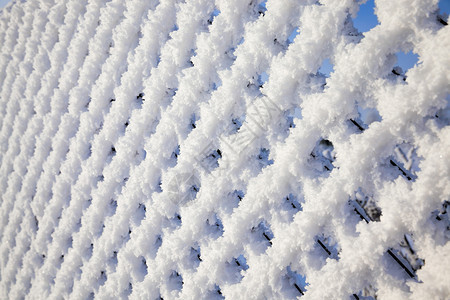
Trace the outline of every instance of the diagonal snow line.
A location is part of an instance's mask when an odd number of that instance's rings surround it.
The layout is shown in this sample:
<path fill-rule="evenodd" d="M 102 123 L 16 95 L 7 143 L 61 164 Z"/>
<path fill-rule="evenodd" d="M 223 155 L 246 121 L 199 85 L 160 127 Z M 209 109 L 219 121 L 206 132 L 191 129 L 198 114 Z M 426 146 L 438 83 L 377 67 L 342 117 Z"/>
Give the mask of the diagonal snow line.
<path fill-rule="evenodd" d="M 80 58 L 79 62 L 83 64 L 83 68 L 80 72 L 79 82 L 87 81 L 90 82 L 91 78 L 100 72 L 100 68 L 92 68 L 92 62 L 99 62 L 106 58 L 105 52 L 101 51 L 99 52 L 94 52 L 90 62 L 89 59 L 84 61 Z M 99 36 L 107 37 L 107 33 L 111 33 L 112 28 L 115 24 L 114 20 L 117 20 L 117 16 L 121 13 L 120 5 L 118 6 L 106 5 L 112 10 L 108 13 L 108 9 L 103 9 L 102 16 L 103 20 L 108 20 L 109 22 L 105 22 L 105 25 L 101 26 L 97 29 L 97 35 Z M 74 110 L 69 109 L 69 113 L 64 114 L 63 125 L 57 135 L 63 140 L 68 140 L 68 136 L 72 135 L 70 128 L 73 128 L 73 121 L 77 115 L 83 111 L 83 103 Z M 51 232 L 46 233 L 48 230 L 45 223 L 39 228 L 44 230 L 39 230 L 34 245 L 38 246 L 38 249 L 42 249 L 42 239 L 49 239 Z M 100 45 L 104 44 L 104 40 L 92 38 L 89 43 L 90 47 L 97 47 L 97 51 Z M 71 93 L 78 93 L 75 95 L 80 96 L 81 103 L 86 101 L 87 95 L 83 98 L 79 88 L 71 91 Z M 80 37 L 82 39 L 79 41 L 85 44 L 90 40 L 83 37 L 83 32 L 81 32 Z M 50 166 L 55 164 L 57 156 L 55 156 L 52 161 L 47 160 Z M 85 32 L 90 32 L 94 35 L 93 27 L 89 28 L 84 28 Z M 98 4 L 103 5 L 101 1 L 96 5 L 94 1 L 94 7 L 97 11 Z M 33 203 L 32 206 L 34 210 L 40 207 Z M 39 190 L 35 197 L 37 202 L 39 195 Z M 81 92 L 83 92 L 88 85 L 84 85 Z M 97 23 L 96 16 L 92 22 Z M 73 47 L 73 51 L 77 51 L 77 49 Z M 52 160 L 52 155 L 48 158 Z M 41 281 L 40 283 L 45 283 L 45 281 Z M 33 252 L 32 255 L 37 256 Z M 65 143 L 59 145 L 64 145 Z"/>
<path fill-rule="evenodd" d="M 99 183 L 99 187 L 108 187 L 101 192 L 98 190 L 93 191 L 93 198 L 91 206 L 86 211 L 82 219 L 97 213 L 97 218 L 100 220 L 107 216 L 101 216 L 96 211 L 99 206 L 103 207 L 108 204 L 116 187 L 110 184 L 123 180 L 124 175 L 127 171 L 116 172 L 110 173 L 108 169 L 123 168 L 123 160 L 136 155 L 137 147 L 134 141 L 138 141 L 137 135 L 142 136 L 142 129 L 135 130 L 136 124 L 132 122 L 125 132 L 125 137 L 133 136 L 127 143 L 120 142 L 125 138 L 116 134 L 114 128 L 120 128 L 130 115 L 132 115 L 131 120 L 138 120 L 139 114 L 157 103 L 159 99 L 154 99 L 149 93 L 144 95 L 145 100 L 142 110 L 137 110 L 131 111 L 133 108 L 133 102 L 137 91 L 141 90 L 144 82 L 136 82 L 135 73 L 143 73 L 148 71 L 143 69 L 146 64 L 142 64 L 142 61 L 149 57 L 153 60 L 151 65 L 155 66 L 156 59 L 158 55 L 157 50 L 161 45 L 155 45 L 151 43 L 159 36 L 166 36 L 173 27 L 175 14 L 172 15 L 173 21 L 169 22 L 167 16 L 173 10 L 175 2 L 168 2 L 163 5 L 159 5 L 155 11 L 149 11 L 148 20 L 141 28 L 143 35 L 136 50 L 135 57 L 129 59 L 130 63 L 128 72 L 124 74 L 120 86 L 116 87 L 115 92 L 121 102 L 114 103 L 104 122 L 104 128 L 108 130 L 101 130 L 94 143 L 102 144 L 104 140 L 109 140 L 114 146 L 117 153 L 109 165 L 104 166 L 103 174 L 105 174 L 104 182 Z M 84 271 L 79 281 L 74 282 L 73 293 L 77 294 L 89 292 L 89 287 L 92 283 L 87 284 L 86 281 L 94 279 L 93 274 L 98 273 L 98 267 L 91 269 L 91 263 L 98 264 L 98 258 L 96 258 L 95 246 L 92 258 L 88 261 L 82 267 Z M 129 105 L 129 114 L 125 115 L 119 121 L 116 117 L 118 111 L 123 111 L 124 104 Z M 85 231 L 97 230 L 84 225 L 80 230 L 80 235 L 83 236 Z M 151 121 L 150 115 L 145 115 Z M 75 235 L 74 240 L 79 239 Z"/>
<path fill-rule="evenodd" d="M 10 16 L 11 14 L 10 20 L 7 27 L 7 31 L 5 33 L 5 39 L 2 45 L 1 54 L 3 59 L 0 62 L 0 86 L 3 86 L 4 81 L 6 77 L 6 71 L 9 65 L 15 64 L 11 59 L 11 55 L 15 49 L 20 49 L 20 45 L 16 43 L 20 28 L 20 22 L 17 22 L 17 20 L 21 20 L 24 16 L 24 7 L 20 6 L 15 6 L 11 9 Z M 5 110 L 3 107 L 1 113 L 2 119 L 3 119 L 5 114 Z M 7 105 L 6 98 L 5 100 L 4 100 Z"/>
<path fill-rule="evenodd" d="M 182 90 L 181 88 L 176 95 L 181 95 L 183 93 Z M 113 285 L 114 283 L 114 281 L 108 280 L 106 284 L 112 282 Z M 105 230 L 108 230 L 109 227 L 107 223 Z M 127 204 L 124 208 L 123 206 L 124 210 L 126 207 L 130 207 L 131 206 Z M 105 292 L 106 290 L 106 288 L 105 288 L 100 292 Z M 123 230 L 123 225 L 121 229 L 120 226 L 117 228 Z M 123 219 L 123 217 L 120 218 L 125 221 L 127 219 Z M 197 51 L 201 51 L 200 47 Z M 102 236 L 108 237 L 108 235 L 104 235 Z M 119 206 L 121 203 L 122 202 L 119 202 Z M 163 60 L 161 63 L 162 63 L 165 61 Z M 112 224 L 114 224 L 115 225 L 113 221 Z M 130 181 L 132 177 L 133 178 L 132 176 L 130 179 Z M 131 210 L 130 213 L 132 212 Z M 174 101 L 176 101 L 175 99 Z M 182 86 L 182 83 L 181 84 Z M 163 117 L 164 119 L 164 116 Z"/>
<path fill-rule="evenodd" d="M 18 73 L 22 70 L 24 63 L 22 60 L 26 55 L 29 49 L 28 47 L 30 43 L 30 36 L 32 32 L 32 25 L 35 20 L 36 3 L 31 1 L 26 5 L 24 5 L 24 10 L 22 15 L 23 25 L 17 33 L 17 41 L 16 45 L 10 54 L 12 58 L 7 67 L 7 72 Z M 17 121 L 17 117 L 14 121 L 10 119 L 15 117 L 13 112 L 9 109 L 12 106 L 8 106 L 7 116 L 3 119 L 2 134 L 0 138 L 2 141 L 2 146 L 7 146 L 8 152 L 2 150 L 2 156 L 0 159 L 7 157 L 10 151 L 10 147 L 13 148 L 18 144 L 8 142 L 4 134 L 8 135 L 17 128 L 8 128 L 8 126 Z M 4 192 L 0 192 L 2 196 L 2 202 L 1 204 L 2 214 L 6 212 L 6 216 L 2 218 L 2 227 L 1 236 L 2 240 L 6 230 L 11 230 L 12 228 L 7 228 L 5 221 L 6 222 L 15 217 L 20 217 L 14 215 L 6 217 L 9 213 L 8 208 L 14 204 L 12 197 L 3 191 Z M 6 254 L 1 256 L 2 273 L 5 273 L 9 270 L 3 270 L 10 262 L 5 251 L 6 244 L 2 243 L 1 246 L 0 253 L 4 253 Z M 6 80 L 10 82 L 3 82 L 4 85 L 8 83 L 8 87 L 14 91 L 9 85 L 14 85 L 16 88 L 16 83 L 21 81 L 20 76 L 7 76 Z M 9 104 L 14 104 L 17 109 L 19 106 L 19 99 L 13 94 L 9 102 Z M 10 98 L 6 89 L 2 89 L 2 98 Z M 1 174 L 9 173 L 2 168 L 7 164 L 1 164 Z M 2 182 L 2 187 L 6 190 L 6 180 Z M 9 286 L 9 283 L 5 279 L 2 284 Z M 11 247 L 11 242 L 8 237 L 7 245 Z M 13 182 L 17 183 L 17 180 L 12 179 L 8 182 Z M 27 111 L 21 111 L 18 115 L 19 116 Z M 2 177 L 6 179 L 8 176 L 3 175 Z"/>
<path fill-rule="evenodd" d="M 139 15 L 146 11 L 145 7 L 149 7 L 153 4 L 151 2 L 140 6 L 130 7 L 129 13 L 125 13 L 126 18 L 121 23 L 115 30 L 114 42 L 115 46 L 112 50 L 112 54 L 115 59 L 108 62 L 113 65 L 105 65 L 105 68 L 110 68 L 111 72 L 116 69 L 114 63 L 120 63 L 121 59 L 126 59 L 126 56 L 124 56 L 123 49 L 129 46 L 127 41 L 119 38 L 124 34 L 126 34 L 133 38 L 133 34 L 129 30 L 135 30 L 135 25 L 132 23 L 140 19 Z M 79 176 L 77 184 L 75 184 L 74 189 L 75 193 L 72 193 L 71 197 L 72 199 L 71 203 L 79 203 L 78 197 L 84 197 L 84 195 L 80 195 L 77 191 L 79 188 L 86 184 L 86 179 L 90 181 L 96 180 L 96 177 L 91 177 L 98 172 L 101 174 L 101 170 L 95 170 L 93 173 L 91 164 L 85 164 L 86 168 L 83 168 L 82 172 Z M 109 152 L 108 147 L 106 153 L 98 153 L 98 150 L 104 151 L 105 149 L 104 145 L 93 144 L 92 149 L 92 156 L 87 160 L 92 162 L 95 168 L 97 161 L 103 161 L 100 157 Z M 59 226 L 57 229 L 59 231 L 56 236 L 64 234 L 56 240 L 53 248 L 49 249 L 49 251 L 59 251 L 59 243 L 66 240 L 63 236 L 66 234 L 68 228 Z M 96 105 L 100 104 L 102 103 L 95 103 L 96 99 L 100 100 L 105 98 L 108 99 L 107 104 L 109 104 L 110 97 L 107 95 L 95 94 L 96 90 L 93 90 L 92 98 L 93 98 L 89 108 L 96 112 Z M 71 226 L 77 226 L 76 222 L 78 218 L 74 218 L 73 214 L 66 214 L 61 220 L 60 222 L 72 222 Z M 67 293 L 61 289 L 71 288 L 66 285 L 71 283 L 69 282 L 64 286 L 55 286 L 54 292 L 58 294 Z M 63 263 L 61 267 L 61 271 L 55 276 L 65 276 L 60 274 L 62 273 L 67 272 L 66 268 L 71 268 L 74 266 Z M 72 253 L 69 252 L 64 262 L 69 261 L 74 259 L 77 260 L 77 257 L 72 257 Z M 101 76 L 98 81 L 101 84 L 106 83 L 105 79 Z M 108 92 L 108 88 L 100 86 L 98 86 L 106 92 Z M 78 210 L 77 205 L 74 207 L 68 207 L 73 209 Z M 77 214 L 81 214 L 81 211 L 72 211 Z M 127 101 L 131 102 L 133 97 L 129 97 Z M 84 130 L 93 130 L 88 127 Z M 131 51 L 128 60 L 133 53 Z M 103 122 L 109 122 L 106 118 Z M 121 125 L 119 121 L 116 125 Z M 113 107 L 117 104 L 114 102 Z M 100 145 L 102 148 L 97 148 Z M 103 74 L 109 74 L 107 72 Z M 83 135 L 79 136 L 83 138 Z M 96 143 L 95 139 L 93 143 Z M 56 205 L 59 202 L 55 202 Z M 84 129 L 80 128 L 81 131 Z M 114 57 L 115 54 L 117 58 Z M 66 209 L 65 213 L 67 213 Z"/>
<path fill-rule="evenodd" d="M 173 59 L 167 60 L 165 58 L 166 53 L 171 53 L 166 51 L 171 51 L 172 47 L 177 45 L 173 43 L 182 43 L 184 39 L 189 39 L 193 32 L 183 32 L 176 36 L 174 36 L 173 42 L 166 45 L 167 47 L 163 48 L 161 55 L 162 59 L 158 67 L 155 71 L 154 71 L 156 75 L 160 69 L 160 76 L 174 76 L 169 70 L 174 67 L 170 65 L 173 63 L 172 60 Z M 151 102 L 147 104 L 148 101 L 155 98 L 151 95 L 156 92 L 156 96 L 162 93 L 154 90 L 154 89 L 159 87 L 155 85 L 153 89 L 145 90 L 145 97 L 148 99 L 144 104 L 144 108 L 150 108 Z M 189 6 L 185 6 L 177 16 L 179 18 L 179 22 L 183 22 L 185 18 L 184 14 L 188 14 L 192 11 Z M 195 24 L 202 20 L 202 15 L 197 15 L 195 19 L 188 18 L 190 23 Z M 149 83 L 145 84 L 147 85 L 153 81 L 153 82 L 157 83 L 159 79 L 158 80 L 153 73 L 150 78 Z M 126 135 L 125 137 L 133 139 L 134 134 L 138 133 L 143 129 L 138 129 L 139 131 L 135 132 L 130 136 Z M 121 161 L 114 158 L 112 164 L 120 163 Z M 194 27 L 190 25 L 188 26 L 183 26 L 183 28 L 198 28 L 198 26 Z M 184 52 L 189 53 L 188 45 L 185 45 L 185 49 Z M 129 141 L 123 144 L 128 146 L 123 150 L 131 151 L 126 149 L 129 147 Z M 127 151 L 126 153 L 118 151 L 118 155 L 127 155 Z M 123 205 L 119 200 L 119 208 Z M 105 181 L 110 180 L 109 178 L 105 178 Z M 98 254 L 94 252 L 94 257 Z M 121 231 L 125 228 L 120 228 Z M 193 5 L 188 3 L 187 5 Z M 132 124 L 129 126 L 133 126 L 133 122 Z M 107 172 L 108 175 L 111 172 Z M 107 235 L 102 235 L 107 237 Z M 161 91 L 164 93 L 164 90 Z M 117 144 L 120 145 L 121 143 Z M 139 123 L 136 124 L 139 125 Z"/>
<path fill-rule="evenodd" d="M 19 124 L 17 124 L 19 128 L 23 128 L 19 125 L 21 125 L 20 121 Z M 8 153 L 6 154 L 10 154 L 9 153 L 11 150 L 12 149 L 8 148 Z M 9 139 L 11 139 L 15 136 L 13 133 L 13 136 Z M 3 167 L 8 164 L 3 164 L 2 167 Z M 18 96 L 13 97 L 16 98 L 20 96 Z M 12 148 L 14 148 L 13 146 Z"/>
<path fill-rule="evenodd" d="M 151 237 L 150 240 L 152 240 Z M 159 219 L 158 217 L 157 219 Z M 155 150 L 156 150 L 156 149 L 155 148 Z M 148 237 L 148 236 L 147 235 L 147 237 Z M 157 276 L 157 275 L 156 274 L 156 276 Z"/>
<path fill-rule="evenodd" d="M 33 180 L 38 180 L 33 177 L 28 177 Z M 38 156 L 35 158 L 39 159 L 43 159 L 41 157 Z M 34 175 L 32 173 L 30 174 L 29 172 L 29 175 Z M 37 151 L 35 152 L 39 153 L 41 152 Z M 39 145 L 37 149 L 39 150 Z M 32 170 L 36 168 L 31 168 Z M 76 48 L 75 51 L 77 50 Z M 31 194 L 30 197 L 32 196 Z"/>
<path fill-rule="evenodd" d="M 91 25 L 85 24 L 87 23 L 82 23 L 84 29 L 79 29 L 77 34 L 76 34 L 71 42 L 72 46 L 69 49 L 68 58 L 68 62 L 64 66 L 65 74 L 69 73 L 73 73 L 77 71 L 78 67 L 76 62 L 82 62 L 82 57 L 80 51 L 84 46 L 87 50 L 87 42 L 89 39 L 89 37 L 93 35 L 95 30 L 92 30 L 95 28 L 94 23 L 98 23 L 97 22 L 96 18 L 98 18 L 99 10 L 103 2 L 100 2 L 89 5 L 87 8 L 87 13 L 84 15 L 86 16 L 90 15 L 90 19 Z M 37 179 L 33 173 L 27 173 L 27 177 L 25 177 L 27 185 L 32 185 L 32 181 Z M 60 98 L 63 95 L 68 93 L 68 89 L 72 86 L 65 84 L 64 85 L 64 81 L 60 82 L 60 86 L 66 87 L 58 95 Z M 30 129 L 30 132 L 27 131 L 31 136 L 37 133 L 33 130 L 39 129 L 34 126 L 30 126 L 30 127 L 26 129 Z M 21 198 L 30 199 L 33 195 L 29 194 L 29 191 L 24 191 L 25 193 Z M 31 257 L 27 251 L 24 261 Z M 16 288 L 23 293 L 23 289 Z M 23 225 L 24 228 L 21 230 L 25 230 L 26 226 L 27 225 Z M 25 263 L 23 270 L 26 270 Z M 32 170 L 36 171 L 36 168 L 32 168 Z M 54 97 L 56 99 L 60 99 Z"/>
<path fill-rule="evenodd" d="M 23 136 L 23 132 L 27 123 L 32 105 L 25 100 L 21 102 L 21 106 L 19 117 L 24 116 L 22 120 L 16 118 L 15 122 L 18 121 L 13 127 L 14 128 L 12 136 L 9 140 L 14 140 L 15 137 L 18 140 L 16 144 L 9 147 L 5 157 L 6 162 L 1 166 L 3 167 L 11 164 L 15 166 L 15 173 L 9 175 L 8 177 L 17 176 L 21 179 L 26 171 L 26 166 L 21 166 L 21 164 L 25 164 L 27 161 L 18 159 L 17 150 Z M 29 39 L 27 39 L 26 49 L 21 69 L 29 70 L 31 66 L 25 65 L 36 53 L 38 43 L 40 39 L 40 34 L 45 23 L 43 22 L 46 18 L 46 14 L 34 8 L 36 7 L 31 7 L 28 13 L 33 13 L 37 16 L 33 20 L 32 32 Z M 25 90 L 24 84 L 27 77 L 25 73 L 23 77 L 17 77 L 14 83 L 13 93 Z M 24 185 L 17 184 L 12 186 L 8 186 L 8 190 L 4 194 L 7 199 L 13 200 L 13 195 L 17 193 L 17 190 L 9 190 L 12 188 L 18 188 Z M 27 149 L 31 146 L 26 143 L 21 143 L 20 147 L 22 148 L 24 144 Z M 18 99 L 23 97 L 23 95 L 13 96 L 14 99 Z M 6 225 L 11 229 L 17 227 L 14 225 Z M 6 211 L 6 214 L 15 214 L 11 211 Z M 10 218 L 5 218 L 5 221 L 11 221 Z M 16 201 L 13 201 L 14 205 L 18 205 Z M 13 181 L 15 180 L 10 178 L 9 180 Z M 14 160 L 18 161 L 13 164 Z M 14 220 L 19 222 L 19 219 Z M 21 81 L 19 84 L 19 78 Z"/>
<path fill-rule="evenodd" d="M 7 174 L 2 174 L 2 186 L 0 187 L 2 192 L 1 191 L 2 195 L 5 195 L 7 186 L 6 185 L 5 179 L 7 178 L 6 175 Z M 46 24 L 46 28 L 50 28 L 54 27 L 54 26 L 53 22 L 49 22 Z M 3 208 L 1 210 L 2 214 L 5 212 Z M 5 218 L 3 214 L 2 216 L 2 220 L 5 220 Z M 39 49 L 40 47 L 42 50 L 43 45 L 39 45 Z M 4 167 L 2 163 L 1 169 L 3 169 L 5 166 Z M 48 48 L 44 50 L 45 52 L 48 51 Z M 10 101 L 16 103 L 18 102 L 16 101 Z M 2 171 L 2 173 L 4 172 L 9 173 L 6 171 Z M 4 202 L 3 204 L 2 202 L 2 207 L 3 207 Z M 7 211 L 9 211 L 10 210 L 6 210 Z M 51 44 L 50 46 L 52 46 Z M 40 81 L 40 78 L 39 79 Z"/>
<path fill-rule="evenodd" d="M 6 153 L 6 157 L 2 158 L 7 158 L 5 163 L 2 163 L 0 171 L 2 174 L 3 183 L 2 181 L 2 190 L 0 193 L 5 197 L 6 201 L 2 203 L 1 211 L 2 217 L 1 219 L 5 227 L 8 220 L 7 216 L 10 212 L 10 208 L 13 204 L 13 197 L 8 190 L 12 187 L 16 188 L 16 187 L 21 185 L 17 184 L 18 178 L 9 178 L 8 176 L 12 169 L 13 168 L 12 163 L 13 159 L 8 157 L 8 154 L 12 156 L 11 151 L 16 148 L 16 146 L 20 140 L 15 143 L 13 148 L 11 144 L 9 148 L 8 146 L 8 151 L 4 151 L 3 153 Z M 20 104 L 17 98 L 11 100 L 10 103 L 15 103 L 18 105 Z M 34 8 L 32 5 L 30 12 L 34 12 Z M 5 183 L 9 180 L 11 181 L 11 185 Z M 1 145 L 8 145 L 9 142 L 5 142 Z M 21 128 L 20 124 L 18 128 Z M 6 127 L 2 128 L 6 130 Z M 18 139 L 21 137 L 15 137 Z M 9 188 L 7 191 L 7 187 Z"/>
<path fill-rule="evenodd" d="M 70 20 L 70 14 L 67 18 L 68 30 L 68 35 L 66 39 L 62 38 L 61 39 L 61 43 L 67 43 L 62 46 L 63 51 L 67 48 L 67 44 L 71 39 L 71 30 L 73 33 L 73 27 L 76 25 L 77 15 L 75 11 L 72 11 L 72 23 Z M 10 213 L 15 216 L 15 210 L 20 206 L 21 211 L 25 208 L 20 205 L 22 198 L 19 198 L 19 201 L 15 201 L 14 206 L 15 204 L 14 211 Z M 14 223 L 14 222 L 9 222 L 13 224 L 8 225 L 10 229 L 14 228 L 15 229 L 19 224 Z M 19 159 L 19 162 L 15 164 L 17 169 L 17 167 L 20 163 L 24 163 L 26 161 L 20 161 Z M 56 48 L 54 49 L 58 49 L 59 44 L 56 44 Z M 80 4 L 78 1 L 77 3 L 73 3 L 79 6 Z M 18 176 L 23 177 L 23 173 L 18 175 Z M 13 174 L 13 176 L 17 176 L 17 172 Z M 18 219 L 14 220 L 16 222 L 20 222 Z M 19 169 L 18 171 L 23 171 Z M 64 32 L 63 29 L 62 32 Z M 16 240 L 18 239 L 17 237 Z"/>
<path fill-rule="evenodd" d="M 27 101 L 20 101 L 20 96 L 16 94 L 23 90 L 22 88 L 16 85 L 23 80 L 22 76 L 18 76 L 18 78 L 14 79 L 14 74 L 19 73 L 21 74 L 30 72 L 31 66 L 26 65 L 31 62 L 28 59 L 24 61 L 24 48 L 27 47 L 29 35 L 23 35 L 20 31 L 17 40 L 17 46 L 11 54 L 11 58 L 10 62 L 18 61 L 16 69 L 9 63 L 7 70 L 7 74 L 5 80 L 3 83 L 2 94 L 1 98 L 10 98 L 12 103 L 20 103 L 21 108 Z M 32 1 L 29 5 L 33 4 L 33 6 L 27 15 L 31 17 L 24 20 L 25 22 L 21 29 L 28 30 L 28 34 L 30 32 L 28 24 L 34 19 L 36 9 L 39 5 L 36 1 Z M 12 125 L 17 123 L 20 127 L 22 123 L 16 119 L 8 119 L 7 125 Z M 8 151 L 11 147 L 10 143 L 2 142 L 2 146 L 8 147 Z M 59 18 L 64 15 L 64 10 L 55 15 Z M 47 47 L 48 52 L 54 43 L 52 38 L 48 49 Z M 10 141 L 12 136 L 7 135 Z M 26 7 L 29 7 L 27 3 Z M 7 127 L 6 126 L 7 133 L 8 131 Z M 5 131 L 5 128 L 1 129 Z M 4 159 L 3 155 L 1 159 Z"/>
<path fill-rule="evenodd" d="M 7 33 L 12 15 L 10 9 L 8 10 L 2 9 L 2 14 L 0 18 L 0 46 L 1 44 L 0 51 L 0 57 L 2 57 L 2 60 L 6 58 L 3 55 L 3 47 L 5 46 L 7 37 Z M 1 103 L 2 102 L 0 107 L 3 107 L 4 103 L 6 106 L 6 99 L 4 99 L 0 98 Z"/>
<path fill-rule="evenodd" d="M 30 35 L 31 31 L 31 25 L 33 21 L 33 15 L 26 12 L 33 11 L 34 2 L 32 2 L 24 6 L 24 10 L 21 14 L 20 17 L 23 24 L 13 36 L 7 36 L 16 41 L 14 48 L 8 54 L 11 59 L 0 61 L 0 63 L 8 61 L 7 67 L 5 65 L 4 74 L 0 73 L 1 99 L 9 99 L 6 111 L 6 115 L 2 115 L 2 124 L 0 134 L 0 163 L 2 162 L 9 145 L 7 141 L 11 135 L 13 123 L 19 112 L 20 106 L 19 99 L 15 98 L 11 98 L 11 94 L 12 86 L 16 78 L 15 74 L 18 72 L 18 67 L 22 62 L 20 57 L 22 56 L 25 50 L 26 42 Z M 14 22 L 11 27 L 15 28 L 18 22 Z"/>
<path fill-rule="evenodd" d="M 23 165 L 26 161 L 15 160 L 17 153 L 22 146 L 22 141 L 23 134 L 28 124 L 28 122 L 33 116 L 33 106 L 31 100 L 26 99 L 20 102 L 20 107 L 21 105 L 20 113 L 15 119 L 13 123 L 13 130 L 7 143 L 8 145 L 8 149 L 4 157 L 4 162 L 2 165 L 1 172 L 5 174 L 5 178 L 13 182 L 16 181 L 15 176 L 21 179 L 26 171 L 26 166 Z M 14 83 L 13 88 L 12 99 L 19 99 L 24 96 L 20 92 L 25 90 L 25 82 L 17 77 Z M 2 193 L 9 196 L 17 193 L 16 189 L 20 188 L 20 185 L 14 184 L 12 186 L 8 184 L 7 190 Z M 3 215 L 9 213 L 9 211 L 2 211 Z M 31 8 L 30 12 L 35 12 L 34 8 Z M 25 55 L 26 60 L 31 58 Z M 32 54 L 36 54 L 34 50 Z"/>

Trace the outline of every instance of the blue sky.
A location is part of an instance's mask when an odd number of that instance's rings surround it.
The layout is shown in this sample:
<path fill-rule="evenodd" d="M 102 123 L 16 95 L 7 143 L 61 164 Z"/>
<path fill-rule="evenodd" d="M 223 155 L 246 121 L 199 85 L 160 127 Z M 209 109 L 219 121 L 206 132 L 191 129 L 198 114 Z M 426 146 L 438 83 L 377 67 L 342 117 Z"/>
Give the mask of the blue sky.
<path fill-rule="evenodd" d="M 374 0 L 368 0 L 365 4 L 361 5 L 357 17 L 353 20 L 354 24 L 358 31 L 363 33 L 368 31 L 377 25 L 378 21 L 376 16 L 374 13 Z M 417 55 L 411 52 L 407 53 L 399 52 L 397 54 L 398 62 L 397 64 L 405 71 L 409 69 L 415 65 L 418 59 Z M 440 12 L 450 14 L 450 0 L 441 0 L 439 3 Z M 320 70 L 324 74 L 329 75 L 332 70 L 332 66 L 327 58 L 324 62 Z"/>
<path fill-rule="evenodd" d="M 4 7 L 10 0 L 0 0 L 0 8 Z"/>

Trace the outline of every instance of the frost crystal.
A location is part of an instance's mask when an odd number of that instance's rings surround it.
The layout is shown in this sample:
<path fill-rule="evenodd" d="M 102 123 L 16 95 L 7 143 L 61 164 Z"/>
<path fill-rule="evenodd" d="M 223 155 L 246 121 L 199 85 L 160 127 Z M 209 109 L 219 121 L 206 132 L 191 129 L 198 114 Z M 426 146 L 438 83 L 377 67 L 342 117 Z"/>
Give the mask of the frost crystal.
<path fill-rule="evenodd" d="M 448 15 L 439 13 L 437 0 L 375 0 L 377 25 L 364 33 L 357 31 L 353 22 L 365 0 L 109 0 L 14 0 L 0 11 L 0 299 L 83 299 L 298 299 L 448 299 L 450 295 L 450 198 L 450 29 Z M 399 53 L 410 53 L 419 60 L 411 69 L 398 66 Z"/>

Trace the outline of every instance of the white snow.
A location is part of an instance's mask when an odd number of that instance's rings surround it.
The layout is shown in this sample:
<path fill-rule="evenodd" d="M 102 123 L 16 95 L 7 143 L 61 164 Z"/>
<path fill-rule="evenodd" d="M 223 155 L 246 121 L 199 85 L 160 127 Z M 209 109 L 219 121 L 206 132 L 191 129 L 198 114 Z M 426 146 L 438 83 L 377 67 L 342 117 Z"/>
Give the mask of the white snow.
<path fill-rule="evenodd" d="M 12 2 L 0 12 L 0 299 L 90 298 L 175 299 L 382 299 L 445 299 L 450 297 L 450 220 L 450 55 L 450 27 L 438 21 L 438 0 L 375 0 L 378 25 L 362 35 L 351 23 L 364 1 L 298 0 L 110 0 L 29 0 Z M 419 62 L 404 73 L 397 66 L 396 52 L 417 54 Z M 332 71 L 322 75 L 323 67 Z"/>

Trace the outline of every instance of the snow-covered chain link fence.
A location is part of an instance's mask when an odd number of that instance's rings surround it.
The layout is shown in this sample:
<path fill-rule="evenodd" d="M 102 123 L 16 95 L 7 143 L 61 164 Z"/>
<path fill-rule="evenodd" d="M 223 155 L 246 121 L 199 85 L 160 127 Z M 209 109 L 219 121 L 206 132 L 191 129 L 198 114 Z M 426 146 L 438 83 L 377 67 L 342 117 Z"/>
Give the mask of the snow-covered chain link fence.
<path fill-rule="evenodd" d="M 450 295 L 450 126 L 450 27 L 446 16 L 437 15 L 437 0 L 376 0 L 376 12 L 380 24 L 362 35 L 354 28 L 352 20 L 363 1 L 349 0 L 109 0 L 29 0 L 12 3 L 0 12 L 0 277 L 0 299 L 120 298 L 147 299 L 291 299 L 449 299 Z M 405 73 L 395 66 L 397 51 L 417 53 L 420 62 Z M 326 58 L 335 65 L 329 77 L 317 71 Z M 294 30 L 299 33 L 293 40 L 288 38 Z"/>

